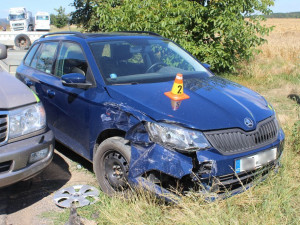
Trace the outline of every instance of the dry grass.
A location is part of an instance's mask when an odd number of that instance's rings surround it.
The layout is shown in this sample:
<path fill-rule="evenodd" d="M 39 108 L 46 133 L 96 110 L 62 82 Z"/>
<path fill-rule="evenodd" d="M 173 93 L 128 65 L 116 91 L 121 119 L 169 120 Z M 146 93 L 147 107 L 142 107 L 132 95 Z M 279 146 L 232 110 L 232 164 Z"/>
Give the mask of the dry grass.
<path fill-rule="evenodd" d="M 261 53 L 257 56 L 251 64 L 243 65 L 241 72 L 243 74 L 252 75 L 250 76 L 256 78 L 270 76 L 286 74 L 286 75 L 297 76 L 299 75 L 300 67 L 300 19 L 269 19 L 264 23 L 268 26 L 274 26 L 274 29 L 266 39 L 269 42 L 260 47 Z"/>

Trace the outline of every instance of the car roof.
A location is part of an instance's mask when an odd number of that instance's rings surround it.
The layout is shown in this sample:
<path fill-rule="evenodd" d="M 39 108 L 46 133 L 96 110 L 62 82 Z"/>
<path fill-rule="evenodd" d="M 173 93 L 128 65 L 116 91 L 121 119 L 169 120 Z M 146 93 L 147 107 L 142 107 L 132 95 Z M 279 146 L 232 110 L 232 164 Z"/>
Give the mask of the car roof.
<path fill-rule="evenodd" d="M 101 40 L 123 39 L 134 38 L 153 39 L 151 38 L 158 39 L 165 39 L 161 36 L 153 32 L 141 31 L 132 31 L 112 32 L 90 33 L 84 33 L 78 32 L 67 31 L 63 32 L 60 32 L 48 33 L 40 37 L 39 41 L 54 40 L 76 40 L 81 39 L 81 41 L 88 41 L 86 42 Z"/>

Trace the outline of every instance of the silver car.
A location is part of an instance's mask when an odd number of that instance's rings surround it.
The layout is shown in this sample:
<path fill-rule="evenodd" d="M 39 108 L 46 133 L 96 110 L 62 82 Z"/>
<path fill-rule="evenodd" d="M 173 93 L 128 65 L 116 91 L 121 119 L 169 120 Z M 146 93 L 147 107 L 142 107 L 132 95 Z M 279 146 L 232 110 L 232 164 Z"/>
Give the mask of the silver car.
<path fill-rule="evenodd" d="M 17 79 L 0 68 L 0 187 L 3 187 L 19 181 L 26 180 L 32 177 L 40 172 L 49 165 L 53 157 L 54 141 L 54 136 L 51 130 L 50 131 L 46 124 L 46 117 L 44 107 L 35 94 L 25 85 Z M 0 59 L 6 58 L 7 54 L 6 47 L 0 44 Z"/>

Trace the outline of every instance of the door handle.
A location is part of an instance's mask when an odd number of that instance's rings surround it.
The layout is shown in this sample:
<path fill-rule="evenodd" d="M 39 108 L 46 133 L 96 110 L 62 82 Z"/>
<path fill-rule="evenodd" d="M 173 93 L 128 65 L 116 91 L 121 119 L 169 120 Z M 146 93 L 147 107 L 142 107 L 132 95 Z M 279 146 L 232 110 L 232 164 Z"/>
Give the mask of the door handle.
<path fill-rule="evenodd" d="M 47 95 L 51 98 L 53 98 L 55 95 L 55 91 L 51 90 L 47 90 Z"/>

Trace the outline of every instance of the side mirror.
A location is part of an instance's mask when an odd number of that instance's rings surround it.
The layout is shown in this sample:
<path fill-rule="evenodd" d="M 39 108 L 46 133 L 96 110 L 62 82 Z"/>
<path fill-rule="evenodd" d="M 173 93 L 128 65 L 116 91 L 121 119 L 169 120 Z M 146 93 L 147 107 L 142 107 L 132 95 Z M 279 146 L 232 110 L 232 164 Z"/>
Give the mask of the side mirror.
<path fill-rule="evenodd" d="M 83 75 L 79 73 L 72 73 L 64 75 L 61 77 L 62 83 L 65 86 L 79 88 L 86 89 L 93 85 L 92 84 L 88 82 L 86 82 L 86 77 Z"/>
<path fill-rule="evenodd" d="M 1 44 L 0 45 L 0 60 L 7 58 L 7 49 L 5 45 Z"/>
<path fill-rule="evenodd" d="M 202 64 L 206 69 L 210 70 L 211 67 L 212 66 L 206 63 L 202 63 Z"/>

